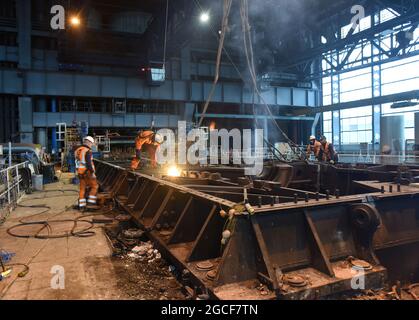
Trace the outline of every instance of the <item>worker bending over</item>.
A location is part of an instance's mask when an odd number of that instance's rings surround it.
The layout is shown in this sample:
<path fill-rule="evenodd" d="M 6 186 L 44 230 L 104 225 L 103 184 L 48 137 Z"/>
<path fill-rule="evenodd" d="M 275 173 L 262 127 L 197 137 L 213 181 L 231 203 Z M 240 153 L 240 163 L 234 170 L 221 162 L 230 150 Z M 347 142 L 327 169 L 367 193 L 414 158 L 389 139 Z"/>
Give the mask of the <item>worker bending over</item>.
<path fill-rule="evenodd" d="M 335 150 L 333 145 L 326 140 L 328 139 L 324 136 L 322 136 L 320 140 L 321 146 L 319 157 L 320 157 L 322 161 L 334 164 L 338 162 L 338 154 Z"/>
<path fill-rule="evenodd" d="M 97 179 L 95 173 L 95 166 L 94 166 L 92 150 L 91 149 L 95 142 L 93 138 L 88 136 L 83 139 L 83 145 L 75 151 L 75 158 L 76 168 L 78 176 L 80 182 L 79 203 L 79 209 L 82 210 L 86 209 L 87 203 L 89 204 L 89 208 L 96 208 L 98 187 Z M 89 195 L 87 201 L 85 197 L 86 193 L 86 186 L 90 187 Z"/>
<path fill-rule="evenodd" d="M 163 142 L 163 138 L 161 135 L 154 132 L 150 130 L 140 130 L 135 140 L 136 150 L 135 156 L 132 160 L 131 165 L 131 170 L 136 170 L 139 166 L 141 162 L 142 158 L 142 152 L 147 152 L 149 156 L 149 160 L 153 168 L 157 168 L 157 163 L 156 154 L 159 147 Z"/>
<path fill-rule="evenodd" d="M 322 144 L 318 141 L 317 141 L 316 137 L 312 135 L 311 137 L 310 135 L 310 141 L 308 146 L 307 147 L 307 153 L 306 151 L 307 158 L 310 158 L 310 155 L 313 153 L 316 159 L 321 160 L 319 157 L 320 152 Z"/>

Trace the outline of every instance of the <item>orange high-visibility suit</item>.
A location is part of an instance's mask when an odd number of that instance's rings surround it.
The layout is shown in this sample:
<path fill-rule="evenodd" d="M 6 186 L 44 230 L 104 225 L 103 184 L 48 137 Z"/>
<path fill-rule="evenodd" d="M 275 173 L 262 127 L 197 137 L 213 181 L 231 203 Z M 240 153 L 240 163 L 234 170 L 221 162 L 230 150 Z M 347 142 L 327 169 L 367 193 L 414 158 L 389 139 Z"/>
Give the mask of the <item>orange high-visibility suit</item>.
<path fill-rule="evenodd" d="M 79 202 L 79 208 L 82 209 L 86 207 L 87 203 L 92 205 L 96 205 L 97 201 L 98 185 L 97 180 L 95 174 L 95 167 L 93 161 L 93 155 L 91 149 L 84 145 L 75 150 L 76 168 L 80 183 Z M 85 195 L 87 186 L 91 187 L 90 188 L 88 199 L 86 201 Z"/>
<path fill-rule="evenodd" d="M 310 157 L 311 153 L 313 152 L 316 158 L 319 159 L 319 154 L 322 146 L 320 142 L 316 140 L 315 140 L 314 144 L 312 144 L 310 143 L 307 147 L 307 151 L 306 153 L 307 157 Z"/>
<path fill-rule="evenodd" d="M 155 133 L 150 130 L 140 131 L 135 141 L 136 149 L 136 153 L 131 163 L 131 169 L 133 170 L 137 169 L 141 162 L 141 152 L 147 152 L 149 156 L 149 159 L 153 168 L 157 167 L 156 153 L 160 145 L 154 141 L 154 137 Z"/>
<path fill-rule="evenodd" d="M 334 148 L 332 144 L 328 142 L 324 143 L 326 144 L 322 144 L 320 152 L 320 155 L 322 159 L 322 161 L 328 162 L 332 161 L 336 163 L 338 160 L 338 155 Z"/>

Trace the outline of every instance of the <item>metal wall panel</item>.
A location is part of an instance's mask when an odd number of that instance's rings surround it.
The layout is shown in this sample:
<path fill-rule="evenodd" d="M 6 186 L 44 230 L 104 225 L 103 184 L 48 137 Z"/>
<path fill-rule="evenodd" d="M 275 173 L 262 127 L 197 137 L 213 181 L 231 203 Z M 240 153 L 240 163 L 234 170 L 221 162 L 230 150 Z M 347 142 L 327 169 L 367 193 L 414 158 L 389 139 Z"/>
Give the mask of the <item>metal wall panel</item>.
<path fill-rule="evenodd" d="M 293 105 L 298 106 L 307 106 L 307 97 L 306 93 L 307 91 L 303 89 L 293 88 Z"/>
<path fill-rule="evenodd" d="M 89 97 L 106 98 L 147 99 L 187 102 L 205 102 L 212 87 L 212 82 L 196 81 L 167 80 L 161 86 L 151 87 L 143 80 L 133 77 L 116 77 L 87 74 L 81 74 L 58 72 L 25 71 L 21 72 L 14 70 L 0 70 L 0 93 L 23 95 L 21 94 L 49 96 Z M 315 91 L 295 88 L 271 88 L 262 93 L 266 103 L 273 105 L 292 106 L 306 106 L 315 102 Z M 253 95 L 253 90 L 241 84 L 221 82 L 217 84 L 212 101 L 220 103 L 249 104 L 261 104 L 259 97 Z"/>
<path fill-rule="evenodd" d="M 288 88 L 277 88 L 277 104 L 280 105 L 292 105 L 292 93 L 290 89 Z"/>
<path fill-rule="evenodd" d="M 155 123 L 155 127 L 159 128 L 172 127 L 177 127 L 177 122 L 181 120 L 181 116 L 173 115 L 149 114 L 131 114 L 119 115 L 104 113 L 98 113 L 68 112 L 62 113 L 40 112 L 33 112 L 33 127 L 55 127 L 57 123 L 65 122 L 65 123 L 70 124 L 74 121 L 88 121 L 90 127 L 128 127 L 132 128 L 149 127 L 154 118 Z"/>

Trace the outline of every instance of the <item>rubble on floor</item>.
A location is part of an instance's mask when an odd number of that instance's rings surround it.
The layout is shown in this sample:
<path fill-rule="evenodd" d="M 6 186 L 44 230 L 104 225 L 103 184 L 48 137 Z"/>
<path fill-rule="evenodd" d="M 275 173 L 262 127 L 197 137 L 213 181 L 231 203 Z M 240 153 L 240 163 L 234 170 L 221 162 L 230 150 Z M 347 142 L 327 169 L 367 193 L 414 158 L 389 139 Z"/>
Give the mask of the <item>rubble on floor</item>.
<path fill-rule="evenodd" d="M 132 299 L 139 300 L 185 300 L 187 297 L 183 292 L 183 287 L 176 279 L 176 271 L 174 267 L 167 264 L 159 252 L 145 236 L 143 231 L 133 228 L 125 221 L 106 228 L 106 233 L 114 251 L 112 260 L 115 270 L 118 275 L 118 287 L 128 296 Z"/>

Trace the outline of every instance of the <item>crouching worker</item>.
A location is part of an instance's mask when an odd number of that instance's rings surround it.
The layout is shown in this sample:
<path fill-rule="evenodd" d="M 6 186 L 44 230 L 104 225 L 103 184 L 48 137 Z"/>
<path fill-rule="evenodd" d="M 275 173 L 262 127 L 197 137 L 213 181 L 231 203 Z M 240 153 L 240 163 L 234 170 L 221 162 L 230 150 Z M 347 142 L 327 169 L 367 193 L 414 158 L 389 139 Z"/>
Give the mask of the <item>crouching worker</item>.
<path fill-rule="evenodd" d="M 322 136 L 320 141 L 321 145 L 320 156 L 322 159 L 322 161 L 327 162 L 333 165 L 338 163 L 339 157 L 333 145 L 326 140 L 328 139 L 324 136 Z"/>
<path fill-rule="evenodd" d="M 88 136 L 83 139 L 83 145 L 75 151 L 75 158 L 76 168 L 78 176 L 80 182 L 79 203 L 79 210 L 85 210 L 88 204 L 88 209 L 97 209 L 97 201 L 98 185 L 95 173 L 95 166 L 94 166 L 92 150 L 91 149 L 95 142 L 93 138 Z M 86 187 L 90 188 L 88 199 L 86 199 Z"/>
<path fill-rule="evenodd" d="M 150 130 L 143 130 L 138 133 L 135 142 L 135 146 L 136 152 L 134 157 L 131 163 L 131 169 L 136 170 L 139 166 L 142 160 L 142 153 L 147 151 L 149 158 L 150 163 L 153 168 L 157 168 L 157 163 L 156 154 L 158 149 L 163 142 L 163 138 L 161 135 L 154 132 Z"/>

